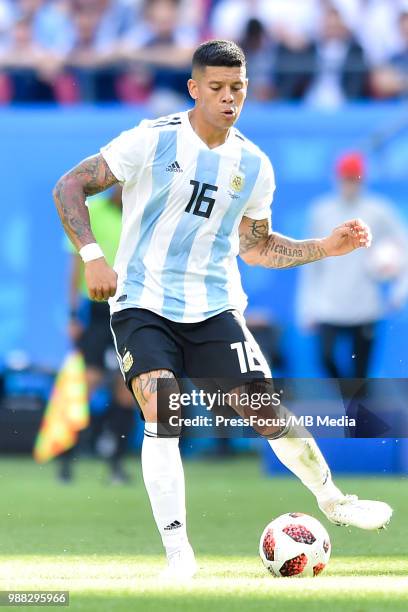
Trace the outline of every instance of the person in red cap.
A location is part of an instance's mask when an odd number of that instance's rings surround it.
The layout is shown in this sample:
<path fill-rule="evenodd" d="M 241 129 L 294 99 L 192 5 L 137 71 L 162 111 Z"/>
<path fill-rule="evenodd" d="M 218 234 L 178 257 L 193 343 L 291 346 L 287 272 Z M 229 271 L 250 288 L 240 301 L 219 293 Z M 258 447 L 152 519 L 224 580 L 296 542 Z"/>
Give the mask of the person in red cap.
<path fill-rule="evenodd" d="M 352 152 L 342 155 L 337 162 L 337 174 L 340 179 L 356 182 L 360 182 L 364 178 L 365 172 L 365 160 L 361 153 L 356 152 Z"/>
<path fill-rule="evenodd" d="M 309 231 L 314 235 L 324 235 L 327 228 L 343 223 L 349 217 L 364 219 L 371 229 L 373 238 L 373 248 L 356 252 L 348 258 L 335 258 L 320 261 L 302 270 L 297 300 L 298 318 L 302 329 L 316 329 L 319 339 L 319 348 L 322 365 L 329 376 L 335 378 L 347 376 L 358 378 L 367 378 L 378 323 L 390 309 L 402 306 L 408 294 L 407 258 L 408 248 L 408 238 L 404 225 L 391 204 L 381 197 L 365 190 L 366 164 L 364 157 L 360 152 L 347 152 L 338 159 L 335 167 L 337 183 L 336 192 L 322 197 L 310 208 Z M 388 304 L 384 300 L 381 285 L 382 281 L 392 281 Z M 338 345 L 342 340 L 348 342 L 348 350 L 339 358 Z"/>

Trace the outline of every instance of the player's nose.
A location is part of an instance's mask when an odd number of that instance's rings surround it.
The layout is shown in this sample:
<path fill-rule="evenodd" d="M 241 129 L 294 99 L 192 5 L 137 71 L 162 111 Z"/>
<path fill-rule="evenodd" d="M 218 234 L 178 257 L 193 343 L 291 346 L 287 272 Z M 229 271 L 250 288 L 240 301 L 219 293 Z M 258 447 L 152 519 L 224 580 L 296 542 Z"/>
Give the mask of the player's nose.
<path fill-rule="evenodd" d="M 224 91 L 223 90 L 223 95 L 222 102 L 225 103 L 230 103 L 234 101 L 234 98 L 232 90 L 230 87 L 226 87 Z"/>

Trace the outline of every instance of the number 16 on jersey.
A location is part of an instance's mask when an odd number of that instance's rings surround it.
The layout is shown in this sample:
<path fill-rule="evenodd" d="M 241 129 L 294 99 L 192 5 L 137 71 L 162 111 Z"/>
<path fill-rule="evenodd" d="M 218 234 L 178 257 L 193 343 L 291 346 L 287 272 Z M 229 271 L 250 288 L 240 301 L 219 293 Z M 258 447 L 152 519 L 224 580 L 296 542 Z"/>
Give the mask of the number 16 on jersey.
<path fill-rule="evenodd" d="M 185 212 L 204 217 L 209 219 L 215 203 L 215 199 L 206 195 L 207 192 L 214 191 L 214 192 L 218 191 L 218 187 L 207 183 L 201 183 L 195 180 L 190 180 L 190 184 L 194 186 L 193 194 L 185 210 Z M 193 205 L 194 205 L 194 209 L 192 210 Z"/>

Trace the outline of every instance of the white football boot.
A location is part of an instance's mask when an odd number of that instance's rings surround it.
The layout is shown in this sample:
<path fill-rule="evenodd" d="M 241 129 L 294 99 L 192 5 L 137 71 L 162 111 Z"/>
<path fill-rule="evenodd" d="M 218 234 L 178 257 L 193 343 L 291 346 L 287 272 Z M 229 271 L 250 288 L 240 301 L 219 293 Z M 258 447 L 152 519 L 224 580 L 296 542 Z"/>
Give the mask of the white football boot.
<path fill-rule="evenodd" d="M 181 548 L 167 555 L 167 566 L 160 575 L 160 578 L 168 582 L 182 582 L 190 580 L 196 573 L 198 568 L 195 558 L 194 552 L 189 543 Z"/>
<path fill-rule="evenodd" d="M 382 529 L 389 523 L 392 516 L 393 510 L 387 503 L 379 501 L 363 500 L 359 500 L 356 495 L 346 495 L 338 500 L 329 502 L 319 503 L 319 507 L 329 520 L 333 523 L 340 526 L 352 526 L 367 530 Z"/>

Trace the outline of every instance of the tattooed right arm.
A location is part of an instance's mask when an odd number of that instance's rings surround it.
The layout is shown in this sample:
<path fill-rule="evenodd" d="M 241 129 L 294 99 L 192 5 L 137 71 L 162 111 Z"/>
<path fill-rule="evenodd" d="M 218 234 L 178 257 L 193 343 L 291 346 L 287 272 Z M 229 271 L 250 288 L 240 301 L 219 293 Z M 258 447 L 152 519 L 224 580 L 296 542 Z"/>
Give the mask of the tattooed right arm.
<path fill-rule="evenodd" d="M 87 197 L 103 191 L 118 182 L 101 154 L 97 154 L 84 160 L 79 164 L 59 179 L 53 191 L 54 200 L 60 217 L 66 233 L 78 250 L 84 245 L 95 242 L 91 227 L 88 209 L 85 203 Z"/>

